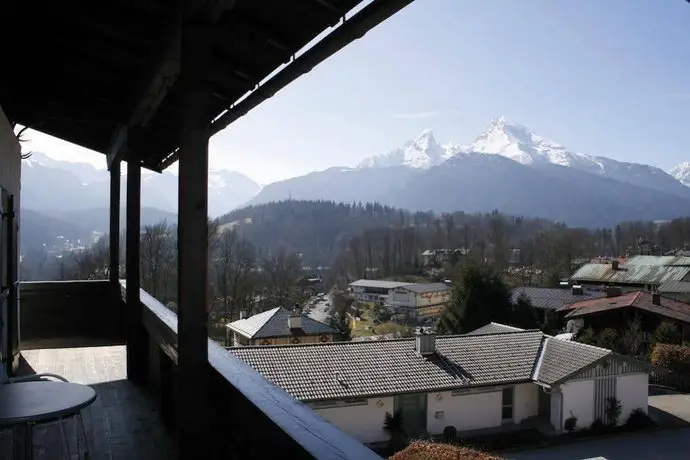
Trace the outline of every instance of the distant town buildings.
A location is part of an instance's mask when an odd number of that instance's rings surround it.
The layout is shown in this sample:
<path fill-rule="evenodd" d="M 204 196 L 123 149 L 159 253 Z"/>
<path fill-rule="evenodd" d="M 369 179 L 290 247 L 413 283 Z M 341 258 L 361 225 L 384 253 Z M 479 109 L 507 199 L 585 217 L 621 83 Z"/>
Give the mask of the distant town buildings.
<path fill-rule="evenodd" d="M 451 300 L 451 289 L 446 283 L 415 283 L 379 280 L 359 280 L 350 284 L 352 298 L 357 301 L 387 307 L 399 314 L 403 314 L 412 317 L 438 316 Z"/>

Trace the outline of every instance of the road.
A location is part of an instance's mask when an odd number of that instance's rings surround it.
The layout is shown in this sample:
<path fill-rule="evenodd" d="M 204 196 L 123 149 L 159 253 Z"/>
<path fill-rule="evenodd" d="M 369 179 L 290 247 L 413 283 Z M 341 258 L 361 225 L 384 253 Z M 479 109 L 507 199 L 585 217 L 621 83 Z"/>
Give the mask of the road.
<path fill-rule="evenodd" d="M 581 442 L 555 447 L 518 452 L 505 455 L 505 459 L 516 460 L 574 460 L 597 459 L 602 458 L 608 460 L 683 460 L 690 458 L 690 428 L 662 431 L 657 431 L 639 434 L 620 435 L 604 439 Z"/>
<path fill-rule="evenodd" d="M 310 309 L 308 315 L 313 319 L 320 322 L 328 324 L 329 320 L 328 316 L 330 312 L 330 307 L 332 304 L 332 299 L 329 294 L 324 300 L 317 301 Z"/>

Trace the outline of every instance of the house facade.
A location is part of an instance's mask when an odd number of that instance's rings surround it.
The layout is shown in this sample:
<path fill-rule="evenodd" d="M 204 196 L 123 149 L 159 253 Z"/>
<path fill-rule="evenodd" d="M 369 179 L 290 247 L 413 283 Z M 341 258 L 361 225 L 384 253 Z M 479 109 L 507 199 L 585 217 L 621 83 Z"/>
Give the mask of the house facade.
<path fill-rule="evenodd" d="M 281 306 L 256 315 L 227 324 L 227 336 L 226 341 L 234 346 L 260 346 L 334 342 L 338 334 L 338 330 L 328 325 L 315 320 L 297 310 L 291 311 Z"/>
<path fill-rule="evenodd" d="M 386 304 L 398 313 L 407 314 L 413 317 L 438 316 L 451 300 L 451 288 L 447 285 L 443 283 L 429 283 L 427 284 L 410 284 L 393 289 L 386 300 Z"/>
<path fill-rule="evenodd" d="M 377 305 L 383 305 L 394 289 L 404 286 L 412 284 L 412 283 L 392 281 L 376 280 L 371 280 L 361 279 L 349 284 L 351 296 L 355 301 Z"/>
<path fill-rule="evenodd" d="M 658 293 L 652 293 L 645 291 L 634 291 L 623 293 L 619 291 L 615 295 L 597 299 L 585 300 L 561 307 L 558 311 L 567 320 L 572 322 L 578 330 L 588 326 L 597 331 L 609 328 L 622 332 L 634 317 L 639 318 L 641 327 L 646 339 L 650 340 L 652 335 L 661 322 L 668 321 L 675 325 L 682 340 L 690 339 L 690 304 L 681 301 L 668 298 Z"/>
<path fill-rule="evenodd" d="M 601 348 L 556 339 L 536 330 L 524 330 L 492 324 L 492 332 L 450 336 L 424 335 L 406 339 L 276 347 L 245 347 L 228 349 L 235 355 L 347 433 L 364 443 L 371 444 L 388 441 L 390 434 L 382 427 L 387 413 L 399 416 L 401 430 L 410 437 L 441 434 L 446 426 L 452 426 L 461 432 L 521 426 L 540 429 L 553 433 L 563 433 L 565 420 L 576 416 L 578 429 L 588 427 L 598 418 L 605 422 L 607 397 L 616 397 L 623 408 L 618 422 L 623 424 L 634 409 L 647 410 L 648 366 Z"/>

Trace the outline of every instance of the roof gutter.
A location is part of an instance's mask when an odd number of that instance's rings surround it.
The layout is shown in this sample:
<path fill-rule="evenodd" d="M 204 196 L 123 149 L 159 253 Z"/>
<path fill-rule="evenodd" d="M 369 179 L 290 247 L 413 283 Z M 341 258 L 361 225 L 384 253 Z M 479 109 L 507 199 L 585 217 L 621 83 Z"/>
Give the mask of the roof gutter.
<path fill-rule="evenodd" d="M 351 18 L 342 22 L 340 26 L 294 60 L 264 84 L 260 86 L 238 103 L 232 105 L 211 124 L 211 135 L 216 134 L 241 117 L 299 77 L 307 73 L 330 56 L 365 34 L 379 24 L 395 14 L 415 0 L 374 0 Z M 179 148 L 161 163 L 161 169 L 165 169 L 176 161 L 179 155 Z"/>

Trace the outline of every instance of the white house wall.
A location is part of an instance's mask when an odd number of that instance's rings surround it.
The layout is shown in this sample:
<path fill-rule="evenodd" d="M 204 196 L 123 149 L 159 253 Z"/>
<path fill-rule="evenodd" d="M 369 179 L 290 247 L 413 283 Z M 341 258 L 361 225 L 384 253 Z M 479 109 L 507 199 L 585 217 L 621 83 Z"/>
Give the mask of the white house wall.
<path fill-rule="evenodd" d="M 332 423 L 340 429 L 363 443 L 373 443 L 386 441 L 390 439 L 390 435 L 383 428 L 384 421 L 386 412 L 394 414 L 394 401 L 393 397 L 385 397 L 381 398 L 370 398 L 367 405 L 359 405 L 340 407 L 318 409 L 314 409 L 316 413 Z"/>
<path fill-rule="evenodd" d="M 561 386 L 562 400 L 562 409 L 561 428 L 566 420 L 572 416 L 577 418 L 576 429 L 588 428 L 594 420 L 594 380 L 579 380 L 568 382 Z"/>
<path fill-rule="evenodd" d="M 515 423 L 519 423 L 526 418 L 538 415 L 539 388 L 536 384 L 530 383 L 523 384 L 514 385 L 514 406 L 513 419 Z"/>
<path fill-rule="evenodd" d="M 616 388 L 616 396 L 622 406 L 619 421 L 621 424 L 626 422 L 631 412 L 638 408 L 643 409 L 646 414 L 648 407 L 648 373 L 640 374 L 630 374 L 617 377 Z"/>
<path fill-rule="evenodd" d="M 498 390 L 484 393 L 468 394 L 454 397 L 451 392 L 432 393 L 428 394 L 428 402 L 427 431 L 431 434 L 441 434 L 446 426 L 453 426 L 459 431 L 464 431 L 501 426 L 502 392 Z M 439 418 L 437 418 L 437 412 L 442 412 Z M 436 398 L 438 394 L 442 395 L 441 399 Z"/>
<path fill-rule="evenodd" d="M 553 390 L 550 395 L 550 421 L 556 432 L 560 432 L 562 428 L 562 404 L 563 396 L 559 391 Z"/>

